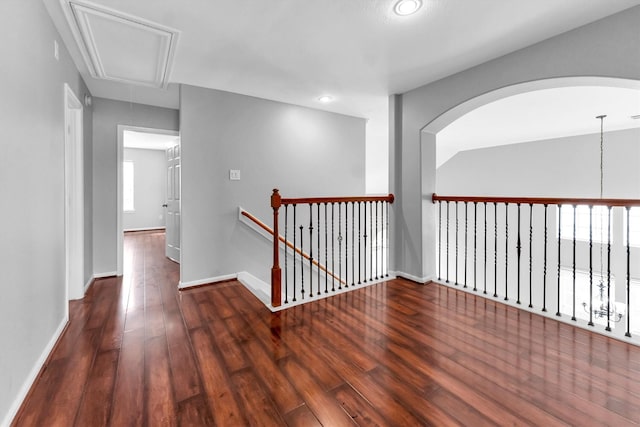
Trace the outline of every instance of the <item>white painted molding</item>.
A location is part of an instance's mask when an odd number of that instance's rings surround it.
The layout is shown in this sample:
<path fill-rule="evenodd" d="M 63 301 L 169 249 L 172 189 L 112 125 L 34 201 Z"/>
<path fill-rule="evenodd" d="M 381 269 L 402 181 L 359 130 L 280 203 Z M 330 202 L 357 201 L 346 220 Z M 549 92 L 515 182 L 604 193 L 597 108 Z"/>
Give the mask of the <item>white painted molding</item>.
<path fill-rule="evenodd" d="M 111 277 L 117 277 L 118 275 L 116 271 L 111 271 L 113 272 L 94 273 L 93 278 L 93 279 L 97 279 Z"/>
<path fill-rule="evenodd" d="M 85 284 L 84 287 L 84 291 L 85 295 L 89 288 L 95 280 L 96 278 L 95 276 L 91 276 Z"/>
<path fill-rule="evenodd" d="M 270 298 L 271 286 L 267 283 L 247 272 L 242 271 L 237 274 L 237 279 L 248 289 L 261 301 L 272 311 L 275 311 L 270 303 Z"/>
<path fill-rule="evenodd" d="M 390 272 L 390 275 L 395 275 L 393 276 L 404 278 L 421 284 L 425 284 L 436 279 L 432 276 L 429 276 L 419 277 L 403 272 L 397 271 L 399 272 Z"/>
<path fill-rule="evenodd" d="M 125 232 L 131 232 L 146 231 L 165 230 L 165 227 L 143 227 L 141 228 L 130 228 L 122 230 Z"/>
<path fill-rule="evenodd" d="M 11 405 L 0 426 L 4 426 L 8 427 L 11 423 L 16 415 L 20 407 L 47 360 L 50 354 L 65 328 L 68 322 L 68 316 L 65 316 L 53 334 L 50 340 L 31 370 L 27 378 L 26 378 L 15 399 Z"/>
<path fill-rule="evenodd" d="M 209 284 L 213 284 L 219 282 L 231 280 L 238 279 L 238 273 L 234 274 L 224 275 L 208 278 L 191 281 L 186 282 L 180 281 L 177 288 L 182 289 L 203 285 Z"/>

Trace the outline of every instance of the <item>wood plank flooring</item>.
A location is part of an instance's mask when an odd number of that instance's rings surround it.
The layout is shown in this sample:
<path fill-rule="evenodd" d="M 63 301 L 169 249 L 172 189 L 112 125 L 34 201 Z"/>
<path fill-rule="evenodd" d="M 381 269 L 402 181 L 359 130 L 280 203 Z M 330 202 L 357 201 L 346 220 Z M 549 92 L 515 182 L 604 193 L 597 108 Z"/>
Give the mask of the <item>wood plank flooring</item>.
<path fill-rule="evenodd" d="M 83 300 L 71 303 L 71 321 L 12 425 L 17 426 L 214 426 L 343 426 L 366 425 L 392 426 L 577 425 L 638 425 L 640 421 L 640 348 L 435 284 L 421 285 L 395 280 L 273 314 L 237 281 L 178 292 L 178 266 L 164 257 L 164 233 L 129 233 L 125 238 L 125 277 L 97 280 Z"/>

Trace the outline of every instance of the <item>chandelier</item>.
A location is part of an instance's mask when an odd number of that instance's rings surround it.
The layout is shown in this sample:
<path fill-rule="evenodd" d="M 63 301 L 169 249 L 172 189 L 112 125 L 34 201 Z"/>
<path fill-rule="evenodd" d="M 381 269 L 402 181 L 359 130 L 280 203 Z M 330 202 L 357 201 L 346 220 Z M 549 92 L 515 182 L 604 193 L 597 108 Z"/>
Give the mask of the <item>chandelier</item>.
<path fill-rule="evenodd" d="M 600 273 L 599 282 L 597 286 L 599 290 L 598 297 L 593 299 L 590 306 L 586 301 L 582 303 L 584 309 L 586 313 L 592 313 L 594 318 L 599 319 L 605 319 L 617 322 L 621 320 L 625 313 L 624 308 L 620 308 L 614 300 L 613 304 L 610 297 L 610 273 L 607 273 L 607 282 L 605 285 L 603 258 L 603 253 L 604 239 L 603 232 L 604 228 L 603 221 L 603 215 L 601 212 L 600 217 Z M 600 199 L 603 199 L 604 167 L 604 152 L 603 123 L 606 115 L 600 115 L 595 118 L 600 120 Z M 607 290 L 607 294 L 605 296 L 605 290 Z M 609 210 L 608 215 L 611 215 Z"/>

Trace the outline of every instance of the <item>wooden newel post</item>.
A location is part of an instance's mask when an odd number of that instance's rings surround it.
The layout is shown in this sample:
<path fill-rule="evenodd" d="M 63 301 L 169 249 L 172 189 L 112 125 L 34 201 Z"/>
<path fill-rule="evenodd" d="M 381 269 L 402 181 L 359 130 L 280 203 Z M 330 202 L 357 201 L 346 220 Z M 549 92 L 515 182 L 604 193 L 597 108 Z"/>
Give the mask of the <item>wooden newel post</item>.
<path fill-rule="evenodd" d="M 273 210 L 273 265 L 271 273 L 271 303 L 273 307 L 279 307 L 281 304 L 281 277 L 282 279 L 281 269 L 279 263 L 279 233 L 278 222 L 279 209 L 281 205 L 281 197 L 278 189 L 274 189 L 271 198 L 271 206 Z"/>

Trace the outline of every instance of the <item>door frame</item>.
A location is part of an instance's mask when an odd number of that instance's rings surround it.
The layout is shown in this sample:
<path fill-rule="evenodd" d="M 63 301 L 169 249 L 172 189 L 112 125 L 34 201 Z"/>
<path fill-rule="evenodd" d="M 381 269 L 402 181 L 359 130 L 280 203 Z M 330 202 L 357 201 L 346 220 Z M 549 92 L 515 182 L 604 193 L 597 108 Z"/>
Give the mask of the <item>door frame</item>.
<path fill-rule="evenodd" d="M 123 200 L 123 164 L 124 156 L 123 152 L 124 148 L 124 131 L 131 131 L 154 134 L 180 136 L 179 132 L 174 130 L 163 129 L 124 125 L 118 125 L 117 128 L 117 225 L 116 229 L 117 235 L 117 276 L 123 276 L 123 246 L 124 242 L 123 235 L 124 231 L 123 226 L 123 214 L 122 210 Z"/>
<path fill-rule="evenodd" d="M 85 293 L 84 274 L 84 179 L 83 136 L 83 106 L 69 85 L 65 82 L 64 87 L 64 173 L 65 203 L 65 265 L 66 301 L 83 298 Z"/>

